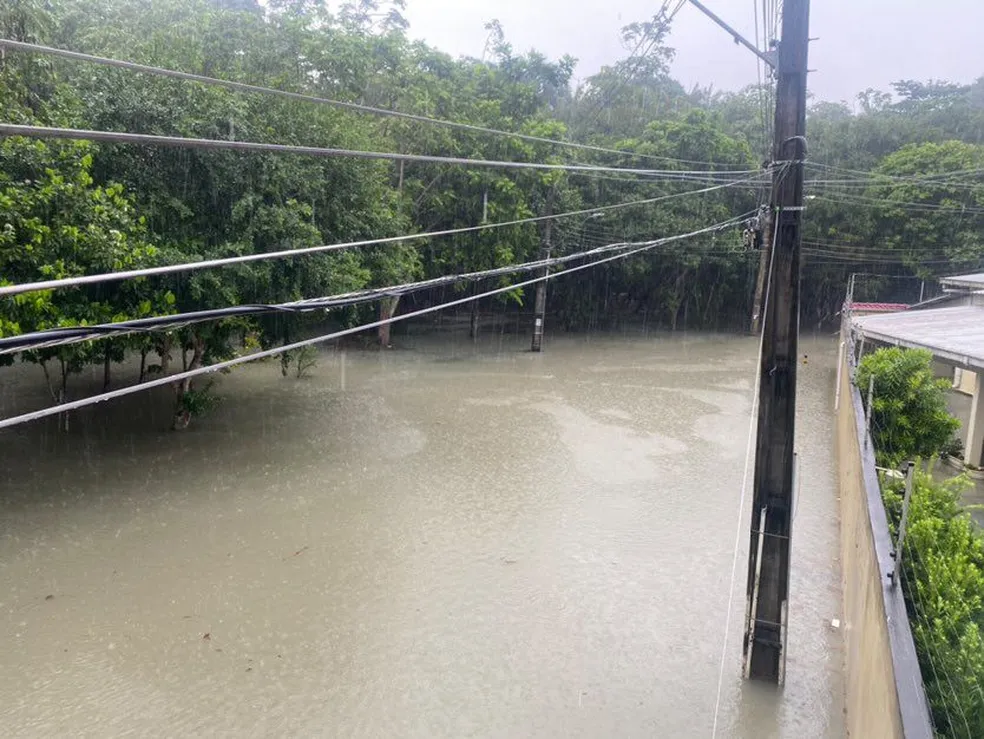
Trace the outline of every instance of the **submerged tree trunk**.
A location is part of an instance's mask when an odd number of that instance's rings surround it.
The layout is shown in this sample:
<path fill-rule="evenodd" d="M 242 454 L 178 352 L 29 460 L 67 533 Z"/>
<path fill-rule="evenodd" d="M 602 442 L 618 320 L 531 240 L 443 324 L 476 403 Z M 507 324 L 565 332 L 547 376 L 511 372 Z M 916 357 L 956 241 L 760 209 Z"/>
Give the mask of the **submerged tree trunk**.
<path fill-rule="evenodd" d="M 186 401 L 186 397 L 194 388 L 194 378 L 185 378 L 173 384 L 175 392 L 175 409 L 172 427 L 175 430 L 184 430 L 189 426 L 191 419 L 191 411 Z M 193 351 L 191 361 L 185 365 L 185 371 L 197 369 L 201 364 L 204 352 L 205 343 L 204 339 L 196 335 L 193 339 Z M 186 358 L 186 353 L 183 349 L 183 358 Z"/>
<path fill-rule="evenodd" d="M 380 302 L 379 313 L 379 320 L 383 321 L 392 318 L 396 311 L 399 301 L 399 296 L 383 298 Z M 377 334 L 379 346 L 383 348 L 391 348 L 391 322 L 378 326 Z"/>
<path fill-rule="evenodd" d="M 67 385 L 69 373 L 69 369 L 68 365 L 64 359 L 60 357 L 61 377 L 61 386 L 57 403 L 61 404 L 65 402 L 67 397 Z M 62 430 L 66 432 L 69 430 L 69 415 L 67 411 L 59 415 L 59 420 Z"/>
<path fill-rule="evenodd" d="M 479 328 L 479 323 L 478 300 L 474 300 L 471 304 L 470 327 L 469 336 L 472 340 L 477 339 Z"/>
<path fill-rule="evenodd" d="M 60 404 L 64 402 L 67 383 L 66 369 L 64 361 L 60 359 L 62 370 L 62 381 L 60 389 L 56 388 L 52 381 L 51 375 L 48 369 L 47 359 L 39 362 L 43 372 L 50 395 L 54 404 Z M 57 421 L 59 430 L 68 430 L 68 420 L 67 413 L 57 415 Z"/>
<path fill-rule="evenodd" d="M 294 358 L 293 354 L 289 351 L 285 351 L 280 355 L 281 371 L 283 377 L 287 377 L 292 362 Z M 282 345 L 286 346 L 291 343 L 290 328 L 289 321 L 285 318 L 283 322 L 282 341 Z"/>
<path fill-rule="evenodd" d="M 109 342 L 107 341 L 104 346 L 103 369 L 103 393 L 109 390 L 111 382 L 111 347 Z"/>
<path fill-rule="evenodd" d="M 58 403 L 58 394 L 52 383 L 52 380 L 47 365 L 47 360 L 41 360 L 39 363 L 42 369 L 46 382 L 47 386 L 53 402 Z"/>
<path fill-rule="evenodd" d="M 712 303 L 717 285 L 716 281 L 711 286 L 705 306 L 705 309 L 703 315 L 703 323 L 705 328 L 710 322 L 712 311 Z"/>

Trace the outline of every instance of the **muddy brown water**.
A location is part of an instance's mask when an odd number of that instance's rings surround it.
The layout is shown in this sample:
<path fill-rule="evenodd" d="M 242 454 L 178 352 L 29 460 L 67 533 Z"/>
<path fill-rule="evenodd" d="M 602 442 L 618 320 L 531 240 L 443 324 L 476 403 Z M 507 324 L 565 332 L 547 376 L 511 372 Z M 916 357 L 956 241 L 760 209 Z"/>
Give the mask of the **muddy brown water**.
<path fill-rule="evenodd" d="M 220 407 L 183 433 L 170 433 L 167 389 L 76 412 L 66 434 L 51 419 L 0 433 L 0 725 L 5 736 L 708 737 L 714 717 L 757 345 L 753 339 L 715 335 L 550 337 L 541 356 L 526 352 L 526 340 L 490 336 L 475 344 L 459 336 L 403 338 L 397 351 L 374 353 L 325 351 L 308 379 L 281 378 L 278 362 L 249 366 L 217 380 Z M 787 684 L 783 690 L 741 682 L 739 671 L 748 518 L 744 513 L 733 619 L 725 656 L 719 737 L 843 737 L 842 636 L 830 625 L 840 612 L 836 483 L 832 440 L 836 342 L 828 337 L 804 341 L 798 433 L 802 491 L 795 508 Z M 46 402 L 36 366 L 0 370 L 2 416 Z"/>

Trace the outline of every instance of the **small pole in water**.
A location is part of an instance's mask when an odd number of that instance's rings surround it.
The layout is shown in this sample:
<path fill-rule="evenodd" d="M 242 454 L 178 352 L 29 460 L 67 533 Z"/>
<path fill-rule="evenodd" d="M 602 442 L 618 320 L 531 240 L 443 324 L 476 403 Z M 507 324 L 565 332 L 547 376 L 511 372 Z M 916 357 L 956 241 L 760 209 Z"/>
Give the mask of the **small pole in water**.
<path fill-rule="evenodd" d="M 546 278 L 536 285 L 533 334 L 531 345 L 531 351 L 535 353 L 542 350 L 546 302 Z M 544 224 L 544 237 L 541 253 L 542 257 L 545 261 L 550 258 L 551 250 L 552 220 L 548 219 Z M 549 273 L 549 267 L 545 267 L 543 273 L 544 279 Z M 551 208 L 548 202 L 547 215 L 551 215 Z"/>

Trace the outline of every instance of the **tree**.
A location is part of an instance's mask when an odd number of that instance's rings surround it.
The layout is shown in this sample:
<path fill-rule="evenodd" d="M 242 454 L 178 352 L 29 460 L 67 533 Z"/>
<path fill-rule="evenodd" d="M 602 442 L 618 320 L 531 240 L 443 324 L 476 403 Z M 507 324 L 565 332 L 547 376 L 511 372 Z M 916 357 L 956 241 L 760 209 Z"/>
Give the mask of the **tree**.
<path fill-rule="evenodd" d="M 91 176 L 94 147 L 84 142 L 58 145 L 14 139 L 0 141 L 0 275 L 6 284 L 136 268 L 157 263 L 161 253 L 148 239 L 145 224 L 120 184 L 96 185 Z M 131 319 L 170 312 L 175 301 L 173 294 L 143 280 L 54 291 L 28 292 L 4 300 L 0 331 L 5 335 Z M 105 385 L 109 381 L 109 361 L 122 359 L 123 343 L 105 342 L 97 347 L 93 342 L 30 352 L 25 358 L 41 365 L 56 403 L 65 400 L 69 376 L 82 370 L 86 363 L 97 357 L 105 364 Z M 56 359 L 62 372 L 58 385 L 51 380 L 47 363 Z"/>
<path fill-rule="evenodd" d="M 936 457 L 959 428 L 959 421 L 948 413 L 945 396 L 949 383 L 944 379 L 936 379 L 932 370 L 932 354 L 928 351 L 892 347 L 880 349 L 862 358 L 857 370 L 855 381 L 866 401 L 869 384 L 874 381 L 870 413 L 871 431 L 876 451 L 884 466 L 896 467 L 906 460 Z"/>
<path fill-rule="evenodd" d="M 879 179 L 865 191 L 862 202 L 870 203 L 874 214 L 873 237 L 883 244 L 890 244 L 905 258 L 913 269 L 927 277 L 935 273 L 922 267 L 924 263 L 947 261 L 946 270 L 976 267 L 984 254 L 984 164 L 984 146 L 955 141 L 939 143 L 910 144 L 885 157 L 876 169 Z"/>

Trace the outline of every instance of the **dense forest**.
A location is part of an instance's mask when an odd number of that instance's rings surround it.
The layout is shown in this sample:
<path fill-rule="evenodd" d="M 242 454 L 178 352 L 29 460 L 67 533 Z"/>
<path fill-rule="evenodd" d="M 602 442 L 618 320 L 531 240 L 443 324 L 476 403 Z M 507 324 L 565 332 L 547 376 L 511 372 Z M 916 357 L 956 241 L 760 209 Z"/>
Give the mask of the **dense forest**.
<path fill-rule="evenodd" d="M 670 26 L 661 15 L 624 28 L 627 57 L 573 86 L 574 60 L 515 50 L 501 24 L 490 20 L 483 58 L 454 58 L 409 36 L 403 0 L 353 0 L 332 11 L 325 0 L 7 0 L 0 9 L 0 37 L 521 134 L 518 138 L 217 87 L 10 49 L 0 59 L 0 118 L 7 123 L 484 159 L 676 171 L 681 177 L 646 178 L 630 174 L 482 167 L 4 137 L 0 142 L 0 285 L 462 227 L 577 211 L 589 214 L 550 221 L 552 254 L 561 256 L 611 242 L 640 242 L 698 230 L 766 203 L 773 86 L 766 82 L 734 93 L 685 88 L 670 76 Z M 816 100 L 809 111 L 808 213 L 805 223 L 802 320 L 815 326 L 837 315 L 851 273 L 888 275 L 860 280 L 867 299 L 919 293 L 924 279 L 984 267 L 984 77 L 971 85 L 900 80 L 891 93 L 867 90 L 853 106 Z M 546 226 L 544 221 L 497 229 L 258 262 L 185 274 L 0 298 L 0 335 L 245 304 L 272 304 L 532 261 L 543 253 Z M 760 258 L 737 228 L 690 239 L 554 281 L 548 303 L 552 326 L 575 330 L 639 321 L 666 328 L 747 328 Z M 304 316 L 276 313 L 21 353 L 21 359 L 41 365 L 55 399 L 64 397 L 68 377 L 92 363 L 104 366 L 108 386 L 112 365 L 130 354 L 141 357 L 141 375 L 208 364 L 239 351 L 244 337 L 275 347 L 306 331 Z M 590 209 L 684 193 L 738 172 L 760 172 L 758 179 L 655 203 L 595 212 Z M 350 326 L 403 307 L 391 300 L 337 311 L 335 320 Z M 488 300 L 483 309 L 529 309 L 530 295 L 519 289 Z M 413 296 L 416 305 L 468 294 L 475 284 Z M 592 145 L 593 149 L 571 149 L 554 140 Z"/>

